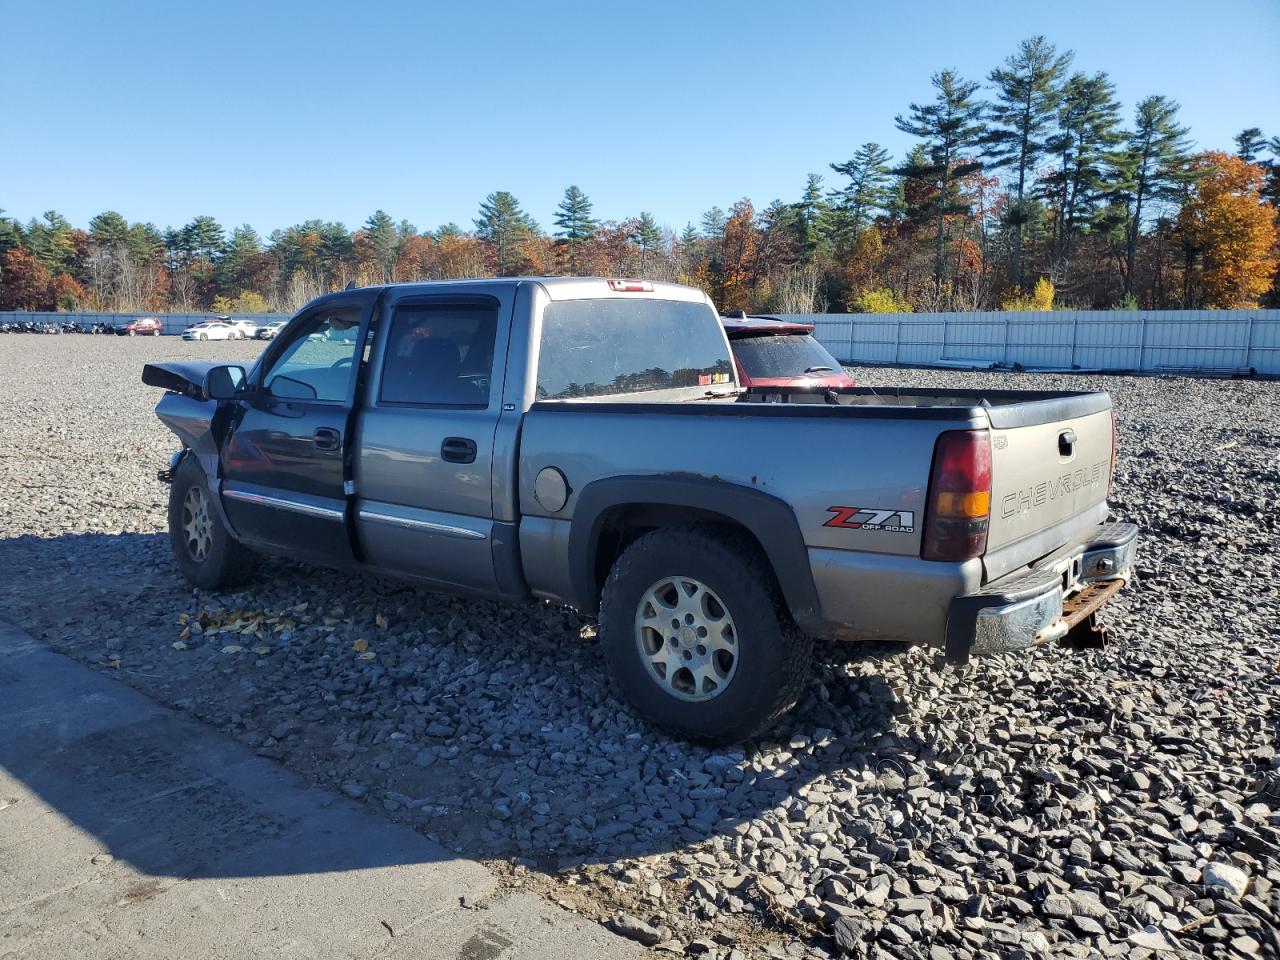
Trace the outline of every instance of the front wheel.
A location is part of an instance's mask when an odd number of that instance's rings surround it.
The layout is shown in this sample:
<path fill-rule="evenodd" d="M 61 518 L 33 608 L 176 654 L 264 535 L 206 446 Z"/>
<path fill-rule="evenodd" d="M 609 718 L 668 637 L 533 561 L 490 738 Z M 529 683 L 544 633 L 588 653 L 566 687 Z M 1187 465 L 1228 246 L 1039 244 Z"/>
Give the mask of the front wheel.
<path fill-rule="evenodd" d="M 202 341 L 208 341 L 208 335 L 203 332 L 199 334 L 198 339 Z"/>
<path fill-rule="evenodd" d="M 794 705 L 808 677 L 813 641 L 790 623 L 772 573 L 755 542 L 729 529 L 687 527 L 662 529 L 644 535 L 628 547 L 615 564 L 603 590 L 600 614 L 600 641 L 616 686 L 645 720 L 679 737 L 713 745 L 731 744 L 762 733 Z"/>
<path fill-rule="evenodd" d="M 220 590 L 243 585 L 250 581 L 256 565 L 256 555 L 233 539 L 223 525 L 216 509 L 204 473 L 189 454 L 184 459 L 175 473 L 170 489 L 168 518 L 171 547 L 180 572 L 194 585 L 209 590 Z"/>
<path fill-rule="evenodd" d="M 132 329 L 128 331 L 128 337 L 132 337 L 136 336 L 136 331 Z"/>

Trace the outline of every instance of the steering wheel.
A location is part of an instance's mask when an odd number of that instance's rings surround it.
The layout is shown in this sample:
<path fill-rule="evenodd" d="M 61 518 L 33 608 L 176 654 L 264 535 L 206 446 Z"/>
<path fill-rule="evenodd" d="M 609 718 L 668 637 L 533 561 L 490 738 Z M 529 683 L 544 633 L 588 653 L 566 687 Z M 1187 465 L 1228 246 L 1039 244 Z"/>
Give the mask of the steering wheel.
<path fill-rule="evenodd" d="M 342 366 L 350 366 L 353 362 L 353 357 L 348 356 L 340 358 L 332 363 L 330 369 L 335 370 Z"/>

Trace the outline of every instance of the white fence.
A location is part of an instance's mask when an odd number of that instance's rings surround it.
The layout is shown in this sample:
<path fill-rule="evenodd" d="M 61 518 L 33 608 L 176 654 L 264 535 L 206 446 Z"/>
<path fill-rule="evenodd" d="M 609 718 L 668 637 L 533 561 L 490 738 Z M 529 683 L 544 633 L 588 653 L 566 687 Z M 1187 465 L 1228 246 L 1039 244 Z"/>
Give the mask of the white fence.
<path fill-rule="evenodd" d="M 142 317 L 154 317 L 163 321 L 165 334 L 179 334 L 192 324 L 211 319 L 220 315 L 211 313 L 117 313 L 88 312 L 0 312 L 0 324 L 24 322 L 76 323 L 88 329 L 98 323 L 105 323 L 115 327 Z M 239 313 L 231 315 L 238 319 L 248 319 L 260 325 L 277 320 L 287 320 L 292 315 L 280 313 Z"/>
<path fill-rule="evenodd" d="M 1083 311 L 902 314 L 837 314 L 789 315 L 784 318 L 814 324 L 816 336 L 840 361 L 929 365 L 947 361 L 970 361 L 1044 369 L 1081 369 L 1155 372 L 1185 370 L 1222 371 L 1252 371 L 1267 375 L 1280 375 L 1280 310 L 1242 310 L 1234 311 Z M 23 321 L 76 322 L 88 327 L 101 321 L 115 326 L 141 316 L 155 316 L 164 321 L 166 333 L 177 334 L 191 324 L 212 317 L 213 313 L 147 314 L 0 312 L 0 323 Z M 260 323 L 289 318 L 287 314 L 239 314 Z"/>
<path fill-rule="evenodd" d="M 1067 311 L 1019 313 L 847 314 L 792 315 L 788 319 L 815 324 L 815 335 L 834 356 L 845 362 L 929 365 L 945 361 L 973 361 L 1031 368 L 1160 372 L 1165 371 L 1255 371 L 1260 374 L 1280 375 L 1280 310 L 1241 310 L 1233 311 Z"/>

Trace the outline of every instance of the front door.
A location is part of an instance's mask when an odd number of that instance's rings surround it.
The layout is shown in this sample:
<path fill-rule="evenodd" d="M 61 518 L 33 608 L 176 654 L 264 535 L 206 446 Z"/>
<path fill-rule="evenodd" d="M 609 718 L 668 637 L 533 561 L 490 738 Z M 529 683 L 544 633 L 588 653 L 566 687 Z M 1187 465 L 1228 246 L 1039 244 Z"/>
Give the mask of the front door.
<path fill-rule="evenodd" d="M 424 295 L 408 292 L 387 299 L 379 326 L 378 359 L 359 413 L 359 446 L 356 471 L 356 530 L 365 562 L 380 570 L 458 588 L 490 592 L 496 588 L 493 549 L 492 479 L 494 436 L 501 406 L 502 381 L 511 311 L 511 291 L 499 288 L 494 295 Z"/>
<path fill-rule="evenodd" d="M 270 347 L 252 376 L 245 399 L 240 401 L 221 455 L 222 500 L 237 535 L 248 542 L 294 557 L 340 566 L 354 561 L 346 520 L 346 452 L 350 443 L 349 422 L 371 294 L 329 301 L 298 318 Z"/>

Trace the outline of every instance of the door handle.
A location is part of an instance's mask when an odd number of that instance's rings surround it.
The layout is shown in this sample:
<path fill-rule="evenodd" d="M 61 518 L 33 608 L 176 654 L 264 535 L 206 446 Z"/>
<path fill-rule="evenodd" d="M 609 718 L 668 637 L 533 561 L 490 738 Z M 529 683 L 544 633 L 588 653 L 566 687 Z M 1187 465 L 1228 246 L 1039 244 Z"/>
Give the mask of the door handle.
<path fill-rule="evenodd" d="M 1059 433 L 1058 440 L 1058 447 L 1060 456 L 1065 457 L 1071 457 L 1077 439 L 1077 435 L 1073 429 L 1068 429 Z"/>
<path fill-rule="evenodd" d="M 321 451 L 333 451 L 339 449 L 341 438 L 340 434 L 337 429 L 326 427 L 320 427 L 313 432 L 314 448 Z"/>
<path fill-rule="evenodd" d="M 447 461 L 457 463 L 473 463 L 477 456 L 477 445 L 472 439 L 458 437 L 449 437 L 444 439 L 441 449 L 441 458 Z"/>

